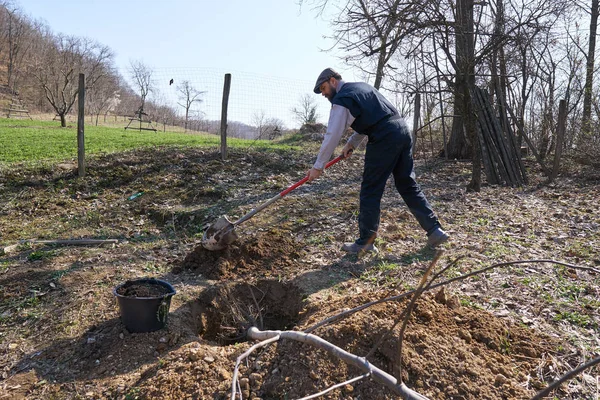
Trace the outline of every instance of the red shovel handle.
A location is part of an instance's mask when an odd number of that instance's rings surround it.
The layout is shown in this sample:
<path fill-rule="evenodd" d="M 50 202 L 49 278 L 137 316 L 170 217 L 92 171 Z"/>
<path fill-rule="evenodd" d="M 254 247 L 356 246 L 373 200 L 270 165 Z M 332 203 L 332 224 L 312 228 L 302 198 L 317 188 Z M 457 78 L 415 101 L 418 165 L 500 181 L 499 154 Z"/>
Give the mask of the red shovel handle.
<path fill-rule="evenodd" d="M 308 175 L 301 180 L 282 191 L 278 196 L 282 197 L 286 195 L 290 192 L 302 185 L 308 181 Z M 344 155 L 341 155 L 330 161 L 325 165 L 324 169 L 326 169 L 340 161 L 344 159 Z"/>

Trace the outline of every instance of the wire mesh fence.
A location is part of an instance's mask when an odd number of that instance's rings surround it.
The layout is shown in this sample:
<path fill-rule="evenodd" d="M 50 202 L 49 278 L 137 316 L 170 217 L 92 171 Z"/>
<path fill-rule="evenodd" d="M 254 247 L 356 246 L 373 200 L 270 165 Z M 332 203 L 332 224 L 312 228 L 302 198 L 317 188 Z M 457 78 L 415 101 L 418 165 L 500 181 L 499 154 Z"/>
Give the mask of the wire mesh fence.
<path fill-rule="evenodd" d="M 163 68 L 150 71 L 149 86 L 150 90 L 145 100 L 145 112 L 160 125 L 162 121 L 161 112 L 168 110 L 170 122 L 177 120 L 178 125 L 187 120 L 189 129 L 213 132 L 218 132 L 221 116 L 225 73 L 230 73 L 232 77 L 228 105 L 228 134 L 238 137 L 253 138 L 261 136 L 261 129 L 266 126 L 273 126 L 282 131 L 299 128 L 302 123 L 292 110 L 302 108 L 302 98 L 308 95 L 317 111 L 317 122 L 327 123 L 330 105 L 326 99 L 313 93 L 314 82 L 285 77 L 266 76 L 245 72 L 203 68 Z M 131 89 L 131 94 L 134 98 L 115 108 L 114 112 L 133 116 L 141 105 L 141 89 L 131 68 L 119 71 Z M 122 95 L 118 101 L 125 100 Z"/>

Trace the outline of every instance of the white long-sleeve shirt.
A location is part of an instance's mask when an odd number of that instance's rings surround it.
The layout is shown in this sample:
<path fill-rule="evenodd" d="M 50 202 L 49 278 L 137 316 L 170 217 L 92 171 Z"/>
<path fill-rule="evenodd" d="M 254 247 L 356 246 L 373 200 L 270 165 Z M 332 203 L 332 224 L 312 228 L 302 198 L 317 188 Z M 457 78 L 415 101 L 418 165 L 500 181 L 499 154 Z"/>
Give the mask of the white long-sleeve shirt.
<path fill-rule="evenodd" d="M 314 162 L 313 168 L 321 170 L 324 169 L 325 164 L 330 160 L 345 130 L 353 123 L 355 119 L 347 108 L 334 104 L 331 109 L 327 129 L 315 163 Z M 363 140 L 367 136 L 354 132 L 348 140 L 355 149 Z M 341 79 L 335 89 L 339 92 L 345 82 Z"/>

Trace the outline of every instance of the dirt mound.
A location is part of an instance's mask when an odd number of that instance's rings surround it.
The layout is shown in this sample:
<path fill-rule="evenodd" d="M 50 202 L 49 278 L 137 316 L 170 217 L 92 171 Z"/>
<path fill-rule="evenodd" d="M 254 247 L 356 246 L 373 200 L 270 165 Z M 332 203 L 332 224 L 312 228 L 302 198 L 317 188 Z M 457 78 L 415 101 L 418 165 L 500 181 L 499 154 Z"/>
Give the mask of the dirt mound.
<path fill-rule="evenodd" d="M 456 303 L 440 304 L 429 295 L 419 301 L 406 331 L 402 354 L 402 376 L 407 385 L 432 399 L 504 399 L 529 398 L 544 384 L 537 379 L 536 368 L 543 363 L 543 356 L 554 347 L 549 338 L 542 337 L 531 330 L 494 317 L 485 311 L 460 306 Z M 279 398 L 284 393 L 291 398 L 302 397 L 361 374 L 355 368 L 349 367 L 323 352 L 298 343 L 283 342 L 268 357 L 260 356 L 263 361 L 270 364 L 265 370 L 262 387 L 256 394 L 264 398 Z M 392 335 L 387 334 L 407 303 L 385 303 L 370 308 L 335 325 L 317 330 L 316 334 L 354 354 L 365 356 L 384 334 L 387 338 L 368 361 L 392 374 L 396 370 L 398 326 Z M 340 398 L 350 395 L 355 398 L 394 398 L 390 392 L 374 382 L 364 381 L 345 387 L 333 397 Z M 349 303 L 347 298 L 323 307 L 310 318 L 310 322 L 331 315 L 333 310 L 365 303 L 371 300 L 365 296 L 354 298 Z M 248 374 L 258 372 L 250 368 L 244 372 Z"/>
<path fill-rule="evenodd" d="M 287 235 L 272 229 L 270 232 L 250 238 L 243 242 L 239 241 L 220 251 L 209 251 L 199 244 L 192 252 L 188 254 L 180 265 L 173 268 L 174 273 L 180 273 L 182 268 L 194 270 L 209 279 L 227 279 L 245 277 L 260 277 L 277 276 L 289 270 L 302 256 L 302 252 L 296 242 Z"/>
<path fill-rule="evenodd" d="M 407 385 L 432 399 L 529 399 L 543 384 L 538 378 L 547 364 L 545 356 L 556 348 L 557 343 L 529 329 L 494 316 L 483 310 L 465 307 L 454 301 L 445 302 L 428 294 L 419 300 L 406 330 L 402 354 L 402 376 Z M 298 398 L 308 395 L 361 374 L 354 367 L 350 367 L 322 351 L 298 342 L 282 341 L 277 345 L 256 353 L 241 370 L 241 384 L 246 397 L 267 399 Z M 228 397 L 235 358 L 242 351 L 231 346 L 217 348 L 196 344 L 194 348 L 184 347 L 168 357 L 160 373 L 150 376 L 140 387 L 142 393 L 150 398 L 160 389 L 160 398 L 167 399 L 183 398 L 191 394 L 193 386 L 204 395 L 219 399 Z M 372 364 L 392 374 L 396 370 L 398 326 L 388 335 L 407 302 L 392 302 L 373 306 L 334 325 L 320 328 L 313 333 L 352 353 L 363 356 L 367 355 L 384 334 L 384 341 L 368 359 Z M 392 399 L 397 397 L 381 385 L 367 378 L 332 392 L 328 398 Z M 350 298 L 346 297 L 312 305 L 300 328 L 305 328 L 343 308 L 353 307 L 372 300 L 368 294 Z M 234 291 L 249 304 L 253 303 L 243 286 L 229 287 L 223 286 L 212 301 L 228 299 Z M 207 377 L 200 388 L 192 384 L 194 375 L 206 370 L 203 377 Z M 285 285 L 273 286 L 272 282 L 262 282 L 256 289 L 274 288 L 278 290 L 289 290 Z M 214 309 L 218 316 L 228 301 L 220 301 L 221 306 Z M 286 301 L 282 301 L 280 309 L 285 309 Z"/>

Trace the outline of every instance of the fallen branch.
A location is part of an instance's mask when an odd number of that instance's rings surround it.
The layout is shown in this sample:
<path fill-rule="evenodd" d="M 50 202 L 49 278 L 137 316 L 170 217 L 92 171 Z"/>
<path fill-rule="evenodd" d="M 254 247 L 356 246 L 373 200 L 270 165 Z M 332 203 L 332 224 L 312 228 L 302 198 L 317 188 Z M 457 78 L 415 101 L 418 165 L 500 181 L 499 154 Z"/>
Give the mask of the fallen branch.
<path fill-rule="evenodd" d="M 22 240 L 17 244 L 11 245 L 4 248 L 3 251 L 7 254 L 17 249 L 20 245 L 27 244 L 35 244 L 58 245 L 93 245 L 112 244 L 116 244 L 120 241 L 117 239 L 74 239 L 52 240 L 47 240 L 30 239 L 26 240 Z"/>
<path fill-rule="evenodd" d="M 427 280 L 434 266 L 443 252 L 436 252 L 434 259 L 422 277 L 417 289 L 398 295 L 371 302 L 328 318 L 303 332 L 293 331 L 261 331 L 253 326 L 247 332 L 247 338 L 263 341 L 255 345 L 238 357 L 233 376 L 231 400 L 235 400 L 237 390 L 240 386 L 238 381 L 239 367 L 241 361 L 248 357 L 256 349 L 282 339 L 294 340 L 311 345 L 325 351 L 362 371 L 363 375 L 353 378 L 346 382 L 334 385 L 323 391 L 303 398 L 310 399 L 318 397 L 344 385 L 370 376 L 377 382 L 382 384 L 404 400 L 428 400 L 424 396 L 408 388 L 401 380 L 401 359 L 397 363 L 398 367 L 397 378 L 391 375 L 369 363 L 366 357 L 362 357 L 349 353 L 329 342 L 308 332 L 374 305 L 389 301 L 395 301 L 408 296 L 412 296 L 411 302 L 396 322 L 395 327 L 400 320 L 404 321 L 400 334 L 399 341 L 398 357 L 401 358 L 403 334 L 415 303 L 423 292 L 491 270 L 498 267 L 528 263 L 547 263 L 565 266 L 576 269 L 599 273 L 597 269 L 589 267 L 582 267 L 552 260 L 539 260 L 517 261 L 500 263 L 474 271 L 468 274 L 433 285 L 434 281 L 456 261 L 435 274 L 427 285 Z M 571 371 L 536 395 L 530 400 L 537 400 L 546 396 L 564 382 L 570 379 L 584 370 L 600 363 L 599 357 Z"/>
<path fill-rule="evenodd" d="M 410 308 L 406 308 L 399 316 L 392 327 L 388 331 L 382 335 L 375 345 L 373 346 L 369 352 L 365 357 L 367 359 L 375 353 L 375 352 L 383 342 L 385 340 L 389 337 L 398 324 L 405 318 L 408 319 L 409 315 L 405 317 L 406 314 Z M 424 277 L 429 274 L 433 267 L 437 262 L 443 253 L 443 251 L 438 250 L 435 254 L 434 259 L 431 263 L 424 275 Z M 432 283 L 441 272 L 437 273 L 439 274 L 434 275 L 429 284 L 430 286 Z M 402 347 L 402 342 L 403 334 L 400 337 L 399 347 Z M 444 271 L 456 262 L 456 260 L 448 266 L 441 271 Z M 421 281 L 423 282 L 423 277 Z"/>
<path fill-rule="evenodd" d="M 240 385 L 237 378 L 239 371 L 239 366 L 242 360 L 248 357 L 253 351 L 257 349 L 268 345 L 271 343 L 279 340 L 279 335 L 274 335 L 250 347 L 247 351 L 243 353 L 237 358 L 233 376 L 232 381 L 232 391 L 230 399 L 234 400 L 238 389 Z M 248 337 L 250 337 L 249 334 L 250 331 L 257 328 L 251 327 L 248 332 Z M 242 397 L 240 389 L 240 398 Z"/>
<path fill-rule="evenodd" d="M 428 287 L 425 291 L 428 291 L 454 282 L 463 280 L 499 267 L 521 264 L 542 263 L 550 263 L 569 267 L 575 269 L 593 272 L 596 273 L 600 273 L 600 270 L 592 267 L 583 267 L 552 260 L 545 260 L 534 260 L 516 261 L 500 263 L 474 271 L 468 274 L 446 280 Z M 416 290 L 412 290 L 398 295 L 384 298 L 370 302 L 330 317 L 304 330 L 304 332 L 309 333 L 320 327 L 330 324 L 355 313 L 375 305 L 386 302 L 395 301 L 412 295 Z"/>
<path fill-rule="evenodd" d="M 598 357 L 580 366 L 564 375 L 559 379 L 551 384 L 543 390 L 539 392 L 533 397 L 529 400 L 540 400 L 544 398 L 550 394 L 554 390 L 563 383 L 577 375 L 586 369 L 600 363 L 600 357 Z"/>
<path fill-rule="evenodd" d="M 529 260 L 525 261 L 516 261 L 500 263 L 474 271 L 470 273 L 438 283 L 434 285 L 432 283 L 442 273 L 448 269 L 448 266 L 433 276 L 428 286 L 422 288 L 423 278 L 417 289 L 394 296 L 389 297 L 374 301 L 346 311 L 328 318 L 303 331 L 308 333 L 320 327 L 337 321 L 348 316 L 377 304 L 398 300 L 416 294 L 413 298 L 413 300 L 423 292 L 427 291 L 486 272 L 495 268 L 513 265 L 531 263 L 549 263 L 568 267 L 574 269 L 597 273 L 600 273 L 600 270 L 590 267 L 583 267 L 553 260 Z M 588 368 L 600 363 L 600 357 L 599 357 L 569 372 L 529 400 L 539 400 L 546 396 L 561 384 Z M 426 276 L 430 273 L 431 266 L 427 270 Z M 408 311 L 406 318 L 411 314 Z M 399 339 L 402 340 L 402 334 Z"/>
<path fill-rule="evenodd" d="M 297 331 L 271 331 L 273 330 L 260 331 L 255 327 L 251 327 L 248 331 L 248 338 L 256 340 L 263 340 L 260 344 L 264 344 L 268 340 L 275 341 L 281 339 L 293 340 L 309 344 L 325 351 L 362 371 L 366 374 L 370 374 L 375 381 L 382 384 L 405 400 L 428 400 L 428 398 L 409 388 L 402 382 L 398 384 L 397 380 L 391 375 L 373 365 L 366 359 L 350 353 L 315 335 Z M 254 346 L 237 359 L 234 375 L 234 379 L 237 379 L 239 363 L 245 358 L 254 350 Z M 230 400 L 234 400 L 234 392 Z"/>

